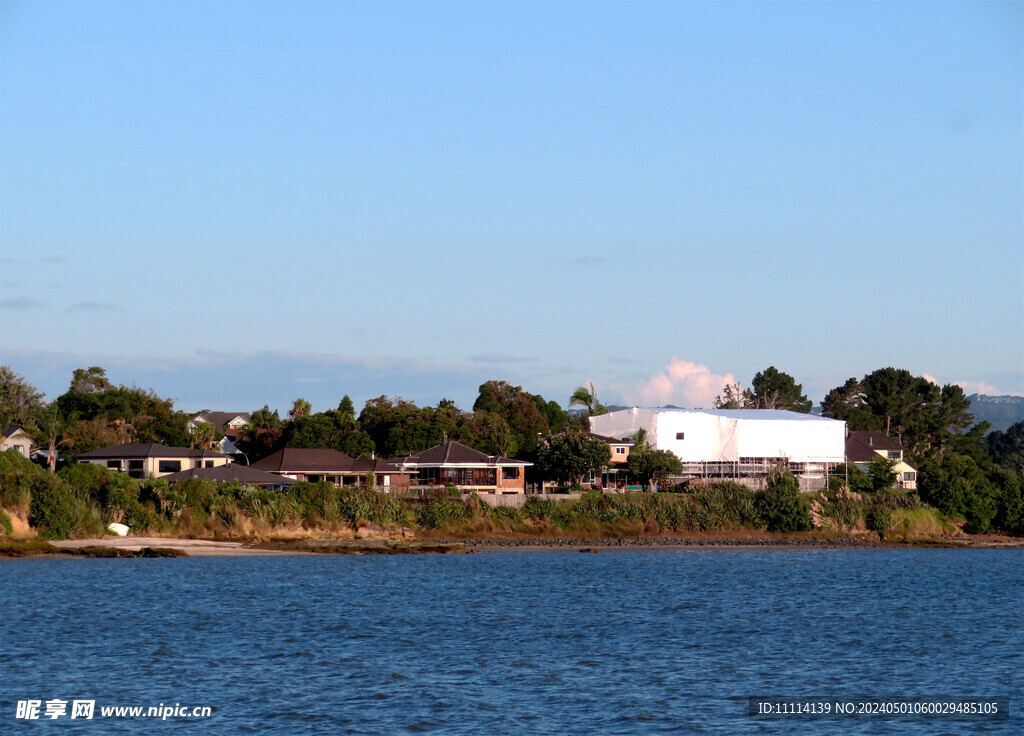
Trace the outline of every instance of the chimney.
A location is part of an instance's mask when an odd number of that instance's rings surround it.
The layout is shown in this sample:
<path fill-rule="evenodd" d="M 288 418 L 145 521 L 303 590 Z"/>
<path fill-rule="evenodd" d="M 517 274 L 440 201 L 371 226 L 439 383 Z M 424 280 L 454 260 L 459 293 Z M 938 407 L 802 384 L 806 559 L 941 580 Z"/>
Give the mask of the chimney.
<path fill-rule="evenodd" d="M 873 447 L 873 436 L 869 435 L 869 446 Z"/>

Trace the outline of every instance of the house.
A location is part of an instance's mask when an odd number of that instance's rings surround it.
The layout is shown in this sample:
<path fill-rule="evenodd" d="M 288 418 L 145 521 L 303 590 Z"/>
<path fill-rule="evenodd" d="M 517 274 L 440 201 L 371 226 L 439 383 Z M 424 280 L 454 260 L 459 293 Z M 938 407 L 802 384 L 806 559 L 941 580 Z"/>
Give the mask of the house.
<path fill-rule="evenodd" d="M 412 471 L 405 471 L 392 462 L 377 460 L 359 460 L 333 449 L 284 448 L 249 466 L 255 469 L 300 481 L 313 482 L 327 481 L 339 486 L 359 486 L 369 473 L 373 473 L 377 490 L 399 494 L 408 488 Z"/>
<path fill-rule="evenodd" d="M 392 461 L 403 469 L 414 473 L 411 483 L 411 490 L 420 490 L 453 485 L 461 491 L 495 495 L 516 494 L 525 494 L 525 471 L 532 463 L 487 454 L 453 441 L 447 441 L 420 452 L 410 454 Z"/>
<path fill-rule="evenodd" d="M 896 488 L 907 490 L 916 490 L 916 469 L 905 462 L 903 456 L 904 452 L 901 444 L 879 431 L 850 431 L 846 443 L 846 456 L 847 462 L 866 472 L 868 471 L 871 461 L 880 458 L 893 462 L 893 469 L 896 474 Z"/>
<path fill-rule="evenodd" d="M 188 421 L 187 428 L 190 432 L 195 430 L 201 424 L 212 424 L 219 434 L 235 437 L 238 431 L 252 421 L 250 412 L 201 412 Z"/>
<path fill-rule="evenodd" d="M 225 454 L 234 456 L 245 455 L 235 443 L 240 430 L 252 421 L 250 412 L 201 412 L 189 420 L 186 425 L 187 430 L 191 433 L 203 424 L 213 426 L 220 438 L 217 444 L 219 451 Z"/>
<path fill-rule="evenodd" d="M 785 466 L 798 477 L 815 480 L 822 486 L 828 472 L 845 461 L 846 422 L 801 413 L 781 410 L 725 409 L 703 410 L 634 407 L 590 417 L 590 431 L 607 436 L 623 439 L 635 436 L 639 430 L 645 430 L 647 443 L 655 449 L 672 451 L 683 462 L 683 478 L 723 477 L 728 478 L 762 478 L 774 467 Z M 803 483 L 808 490 L 816 484 Z"/>
<path fill-rule="evenodd" d="M 608 468 L 594 469 L 583 478 L 583 485 L 608 489 L 615 489 L 626 490 L 628 481 L 628 474 L 627 465 L 630 451 L 635 443 L 633 439 L 620 439 L 588 432 L 589 437 L 605 442 L 609 445 L 611 456 L 611 464 Z"/>
<path fill-rule="evenodd" d="M 230 458 L 226 455 L 215 451 L 186 448 L 170 447 L 155 443 L 130 443 L 111 446 L 77 455 L 76 460 L 80 463 L 92 463 L 123 472 L 134 478 L 141 479 L 158 478 L 192 468 L 212 468 L 229 464 Z"/>
<path fill-rule="evenodd" d="M 161 479 L 171 482 L 195 478 L 219 483 L 234 482 L 277 490 L 281 490 L 288 486 L 293 485 L 298 481 L 279 475 L 265 472 L 255 468 L 235 463 L 213 467 L 195 467 L 165 476 Z"/>
<path fill-rule="evenodd" d="M 32 438 L 21 426 L 12 424 L 5 428 L 0 439 L 0 452 L 8 450 L 13 450 L 25 457 L 30 457 L 33 449 L 36 443 Z"/>

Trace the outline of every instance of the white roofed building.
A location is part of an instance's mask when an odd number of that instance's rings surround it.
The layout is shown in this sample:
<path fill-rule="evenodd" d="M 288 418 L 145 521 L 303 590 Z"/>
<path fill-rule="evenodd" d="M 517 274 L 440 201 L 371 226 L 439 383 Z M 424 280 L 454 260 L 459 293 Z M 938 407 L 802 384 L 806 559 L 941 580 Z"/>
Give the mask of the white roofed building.
<path fill-rule="evenodd" d="M 635 407 L 590 417 L 590 431 L 617 438 L 633 437 L 641 429 L 645 431 L 648 444 L 655 449 L 668 450 L 677 455 L 684 464 L 684 477 L 731 477 L 738 478 L 762 476 L 775 466 L 786 465 L 796 476 L 825 479 L 826 473 L 845 462 L 846 422 L 801 413 L 781 410 L 730 409 L 695 410 Z"/>

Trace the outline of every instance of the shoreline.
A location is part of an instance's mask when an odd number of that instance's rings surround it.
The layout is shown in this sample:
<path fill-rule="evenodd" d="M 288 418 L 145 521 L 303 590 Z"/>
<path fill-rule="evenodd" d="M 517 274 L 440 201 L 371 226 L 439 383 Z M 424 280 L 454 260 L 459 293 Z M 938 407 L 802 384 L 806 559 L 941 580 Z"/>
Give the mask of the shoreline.
<path fill-rule="evenodd" d="M 883 540 L 854 536 L 791 536 L 724 534 L 715 535 L 628 537 L 501 537 L 394 539 L 383 536 L 360 539 L 319 538 L 221 540 L 151 537 L 112 537 L 72 540 L 17 540 L 6 550 L 0 547 L 0 558 L 52 557 L 65 558 L 79 557 L 122 558 L 157 557 L 245 557 L 333 555 L 458 554 L 555 551 L 576 552 L 622 551 L 771 550 L 912 549 L 1024 549 L 1024 539 L 991 536 L 924 539 L 918 540 Z"/>

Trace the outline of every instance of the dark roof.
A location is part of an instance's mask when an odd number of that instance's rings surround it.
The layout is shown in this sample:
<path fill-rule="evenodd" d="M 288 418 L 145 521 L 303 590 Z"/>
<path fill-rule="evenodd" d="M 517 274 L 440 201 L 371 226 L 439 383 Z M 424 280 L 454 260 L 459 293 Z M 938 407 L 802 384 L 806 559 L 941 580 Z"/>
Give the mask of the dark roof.
<path fill-rule="evenodd" d="M 161 480 L 174 481 L 196 478 L 220 483 L 225 482 L 237 482 L 249 485 L 291 485 L 297 482 L 294 480 L 235 463 L 211 468 L 192 468 L 168 475 L 162 476 Z"/>
<path fill-rule="evenodd" d="M 228 423 L 237 417 L 242 418 L 247 424 L 252 421 L 250 412 L 225 412 L 215 411 L 213 412 L 206 412 L 198 413 L 195 418 L 199 418 L 204 420 L 219 429 L 225 428 Z"/>
<path fill-rule="evenodd" d="M 398 464 L 419 466 L 482 465 L 490 466 L 499 465 L 529 466 L 533 464 L 528 462 L 510 459 L 500 456 L 491 456 L 456 442 L 448 441 L 417 453 L 413 453 L 393 461 Z"/>
<path fill-rule="evenodd" d="M 598 434 L 592 432 L 588 432 L 587 435 L 592 438 L 600 440 L 612 445 L 631 445 L 634 443 L 627 439 L 618 439 L 611 437 Z"/>
<path fill-rule="evenodd" d="M 3 431 L 3 438 L 7 438 L 19 431 L 24 431 L 23 426 L 16 424 L 9 424 Z"/>
<path fill-rule="evenodd" d="M 168 458 L 215 458 L 228 457 L 222 453 L 207 450 L 173 447 L 169 447 L 156 443 L 132 443 L 111 446 L 77 455 L 76 458 L 89 459 L 103 459 L 159 457 Z"/>
<path fill-rule="evenodd" d="M 268 472 L 283 473 L 299 472 L 304 473 L 364 473 L 376 470 L 376 461 L 358 460 L 346 454 L 332 449 L 284 448 L 255 463 L 251 467 Z"/>
<path fill-rule="evenodd" d="M 877 452 L 886 452 L 890 450 L 904 450 L 900 444 L 879 431 L 851 431 L 847 437 L 846 446 L 846 456 L 848 460 L 855 462 L 868 462 L 878 457 Z"/>

